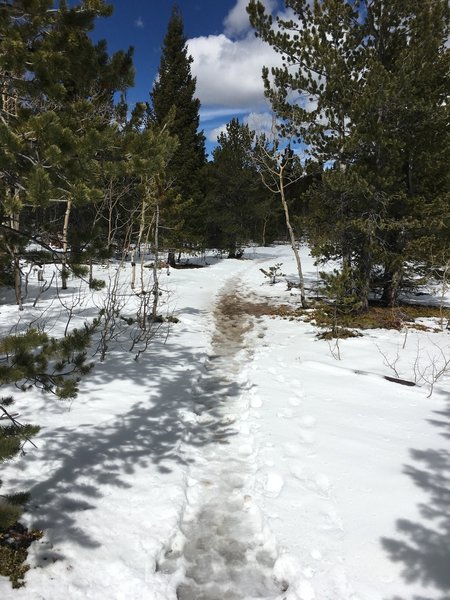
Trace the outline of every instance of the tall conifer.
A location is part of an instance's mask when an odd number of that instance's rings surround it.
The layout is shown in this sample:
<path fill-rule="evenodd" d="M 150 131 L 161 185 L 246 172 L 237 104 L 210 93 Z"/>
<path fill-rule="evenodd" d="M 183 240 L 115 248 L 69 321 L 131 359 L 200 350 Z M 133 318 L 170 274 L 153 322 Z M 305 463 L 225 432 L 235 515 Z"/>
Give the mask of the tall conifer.
<path fill-rule="evenodd" d="M 294 18 L 278 18 L 276 25 L 260 1 L 251 0 L 249 7 L 250 18 L 259 35 L 284 56 L 284 66 L 263 72 L 266 92 L 276 113 L 283 119 L 284 127 L 304 141 L 310 155 L 329 167 L 313 195 L 313 218 L 310 224 L 311 241 L 316 253 L 327 258 L 341 258 L 349 292 L 355 296 L 355 309 L 367 309 L 370 289 L 381 284 L 382 299 L 388 307 L 394 304 L 411 267 L 421 267 L 430 249 L 445 245 L 445 195 L 448 190 L 447 166 L 448 146 L 448 89 L 449 53 L 445 46 L 448 37 L 449 11 L 446 0 L 318 0 L 312 4 L 307 0 L 284 0 Z M 433 224 L 427 235 L 423 225 L 428 217 Z"/>
<path fill-rule="evenodd" d="M 101 196 L 100 175 L 113 147 L 117 146 L 118 128 L 112 122 L 112 98 L 115 91 L 124 89 L 132 80 L 131 52 L 119 52 L 109 57 L 104 42 L 94 45 L 89 35 L 96 17 L 109 15 L 112 8 L 102 0 L 83 0 L 70 7 L 62 0 L 57 10 L 52 0 L 10 2 L 0 1 L 0 282 L 8 278 L 11 262 L 18 276 L 24 262 L 49 260 L 49 255 L 36 257 L 36 250 L 26 251 L 30 239 L 50 250 L 48 243 L 52 230 L 48 216 L 50 211 L 57 221 L 59 235 L 64 211 L 61 206 L 70 202 L 79 207 L 89 205 Z M 98 321 L 94 321 L 82 329 L 69 332 L 61 339 L 51 338 L 44 331 L 29 329 L 24 333 L 0 338 L 0 385 L 14 385 L 25 391 L 34 386 L 64 399 L 76 397 L 78 379 L 89 372 L 92 366 L 86 363 L 86 351 Z M 38 431 L 38 427 L 19 424 L 12 409 L 13 397 L 0 397 L 0 463 L 14 457 L 28 439 Z M 0 489 L 0 534 L 18 518 L 28 494 L 5 494 Z M 0 572 L 4 575 L 8 557 L 3 546 L 0 556 Z M 20 285 L 16 285 L 17 303 L 22 306 Z M 53 251 L 51 258 L 58 262 L 57 253 Z"/>
<path fill-rule="evenodd" d="M 254 225 L 257 220 L 258 206 L 258 200 L 267 195 L 262 188 L 258 174 L 250 158 L 252 146 L 255 136 L 248 126 L 240 123 L 237 119 L 233 119 L 226 125 L 226 132 L 222 132 L 217 139 L 218 144 L 213 153 L 213 161 L 210 166 L 209 191 L 208 221 L 209 242 L 215 247 L 228 250 L 230 258 L 235 257 L 237 251 L 255 235 Z"/>
<path fill-rule="evenodd" d="M 178 246 L 183 242 L 191 242 L 198 238 L 198 217 L 203 197 L 203 168 L 206 162 L 203 133 L 198 131 L 200 102 L 195 96 L 196 81 L 191 72 L 192 57 L 188 55 L 182 17 L 178 8 L 174 6 L 163 45 L 158 78 L 151 93 L 153 116 L 160 126 L 168 126 L 170 133 L 178 138 L 179 145 L 172 158 L 169 166 L 170 176 L 173 180 L 171 192 L 172 202 L 163 209 L 163 217 L 166 221 L 166 225 L 174 232 L 171 242 Z"/>
<path fill-rule="evenodd" d="M 63 1 L 57 11 L 50 0 L 39 2 L 14 3 L 0 2 L 0 74 L 1 80 L 0 117 L 0 206 L 1 215 L 0 248 L 17 264 L 24 251 L 24 245 L 30 238 L 43 242 L 62 238 L 66 247 L 62 263 L 66 265 L 76 258 L 67 251 L 69 240 L 73 248 L 78 244 L 74 235 L 70 240 L 68 223 L 73 209 L 85 207 L 100 198 L 99 178 L 115 144 L 118 133 L 117 128 L 112 122 L 113 96 L 117 90 L 124 90 L 133 80 L 131 52 L 119 52 L 109 57 L 104 41 L 94 45 L 89 35 L 96 17 L 110 15 L 111 7 L 101 0 L 81 2 L 70 8 Z M 51 210 L 54 218 L 37 221 L 44 210 Z M 20 304 L 20 290 L 16 289 L 17 301 Z"/>

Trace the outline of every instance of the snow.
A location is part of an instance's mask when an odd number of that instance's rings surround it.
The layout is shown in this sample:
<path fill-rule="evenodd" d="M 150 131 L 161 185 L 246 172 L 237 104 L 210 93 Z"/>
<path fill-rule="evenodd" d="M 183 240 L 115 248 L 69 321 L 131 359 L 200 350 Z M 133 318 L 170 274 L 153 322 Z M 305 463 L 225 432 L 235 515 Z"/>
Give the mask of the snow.
<path fill-rule="evenodd" d="M 171 326 L 167 339 L 163 329 L 138 362 L 119 345 L 82 383 L 79 397 L 69 404 L 36 393 L 15 394 L 22 421 L 36 421 L 43 427 L 25 456 L 1 468 L 4 484 L 32 490 L 32 500 L 23 519 L 44 530 L 44 538 L 31 546 L 25 587 L 14 591 L 7 580 L 0 578 L 0 598 L 47 600 L 73 599 L 150 600 L 443 600 L 450 595 L 450 378 L 447 373 L 436 383 L 432 396 L 426 383 L 410 388 L 385 380 L 383 375 L 395 375 L 386 363 L 397 358 L 400 377 L 414 379 L 414 363 L 425 369 L 434 356 L 449 355 L 449 332 L 405 332 L 373 330 L 360 337 L 340 341 L 341 361 L 334 358 L 327 341 L 316 339 L 317 330 L 309 323 L 249 314 L 250 303 L 268 301 L 296 304 L 299 296 L 287 291 L 283 281 L 271 286 L 259 271 L 281 261 L 283 271 L 293 280 L 296 266 L 288 246 L 248 249 L 245 260 L 220 260 L 205 269 L 162 271 L 161 282 L 169 292 L 167 308 L 181 320 Z M 44 307 L 56 334 L 65 328 L 64 311 L 47 291 L 32 309 L 33 283 L 21 322 L 37 317 Z M 305 247 L 301 250 L 308 287 L 316 282 L 317 271 Z M 3 333 L 17 320 L 16 308 L 3 304 L 0 309 Z M 80 303 L 85 314 L 93 316 L 98 300 L 86 293 Z M 65 297 L 68 305 L 77 295 L 75 281 Z M 108 277 L 108 269 L 98 269 L 98 276 Z"/>

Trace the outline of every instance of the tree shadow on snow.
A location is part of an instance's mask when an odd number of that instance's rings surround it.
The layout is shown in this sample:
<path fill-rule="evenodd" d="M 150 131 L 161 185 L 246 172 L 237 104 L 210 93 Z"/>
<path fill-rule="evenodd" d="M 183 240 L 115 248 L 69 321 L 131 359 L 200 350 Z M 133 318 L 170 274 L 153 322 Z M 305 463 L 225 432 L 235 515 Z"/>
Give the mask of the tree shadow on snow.
<path fill-rule="evenodd" d="M 427 502 L 418 506 L 422 519 L 419 524 L 406 519 L 397 520 L 398 539 L 383 538 L 382 543 L 392 561 L 404 564 L 402 574 L 406 582 L 411 584 L 418 583 L 425 587 L 429 587 L 443 593 L 439 600 L 450 600 L 450 446 L 440 449 L 417 450 L 413 448 L 410 452 L 413 463 L 405 466 L 404 471 L 428 496 Z M 442 437 L 448 442 L 450 438 L 450 400 L 445 410 L 435 412 L 436 417 L 430 420 L 433 425 L 440 428 Z M 436 600 L 436 596 L 414 596 L 413 600 Z M 396 597 L 391 600 L 411 600 L 409 599 Z"/>
<path fill-rule="evenodd" d="M 132 355 L 126 353 L 110 355 L 104 369 L 101 364 L 89 377 L 89 382 L 100 390 L 107 384 L 121 380 L 136 380 L 142 385 L 142 400 L 133 403 L 125 413 L 115 417 L 105 414 L 103 423 L 60 427 L 41 434 L 40 438 L 45 440 L 44 452 L 46 465 L 50 465 L 50 477 L 43 474 L 20 484 L 29 486 L 32 499 L 29 508 L 34 526 L 44 530 L 48 544 L 37 557 L 38 564 L 44 565 L 63 557 L 56 552 L 58 543 L 67 540 L 87 548 L 99 547 L 103 541 L 96 538 L 87 525 L 80 525 L 80 513 L 95 509 L 103 497 L 114 494 L 114 488 L 130 489 L 130 498 L 133 493 L 131 476 L 153 463 L 162 478 L 176 467 L 191 462 L 192 448 L 217 443 L 226 444 L 235 433 L 231 426 L 220 419 L 221 409 L 231 397 L 240 393 L 239 385 L 222 379 L 213 371 L 207 371 L 202 361 L 202 355 L 191 352 L 177 343 L 175 334 L 163 346 L 155 344 L 141 362 L 134 361 Z M 205 412 L 213 419 L 197 422 L 193 413 Z M 43 460 L 30 454 L 26 460 Z M 95 403 L 95 391 L 88 394 Z M 48 552 L 48 547 L 54 547 L 55 552 Z M 53 470 L 52 463 L 58 465 Z"/>

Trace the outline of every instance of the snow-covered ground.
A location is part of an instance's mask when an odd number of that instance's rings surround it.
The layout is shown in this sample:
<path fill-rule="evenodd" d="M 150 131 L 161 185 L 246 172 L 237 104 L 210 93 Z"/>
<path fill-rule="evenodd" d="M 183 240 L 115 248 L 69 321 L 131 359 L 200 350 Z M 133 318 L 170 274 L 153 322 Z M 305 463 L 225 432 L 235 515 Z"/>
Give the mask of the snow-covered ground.
<path fill-rule="evenodd" d="M 0 597 L 33 600 L 176 600 L 448 600 L 450 593 L 450 374 L 441 377 L 429 398 L 429 386 L 406 387 L 382 378 L 395 373 L 385 364 L 397 361 L 400 376 L 409 379 L 449 354 L 450 332 L 373 330 L 340 342 L 341 359 L 310 323 L 269 318 L 250 307 L 267 300 L 280 303 L 297 302 L 283 282 L 270 286 L 259 270 L 281 262 L 284 273 L 294 280 L 295 264 L 288 246 L 248 250 L 243 261 L 221 260 L 207 268 L 161 273 L 163 287 L 170 289 L 169 308 L 180 319 L 166 336 L 157 337 L 137 363 L 127 351 L 116 349 L 83 381 L 79 397 L 69 404 L 32 392 L 16 396 L 22 421 L 37 421 L 43 428 L 24 457 L 1 468 L 4 485 L 32 490 L 32 500 L 23 520 L 46 531 L 42 540 L 31 545 L 26 587 L 13 591 L 8 581 L 0 579 Z M 0 306 L 0 322 L 5 333 L 18 318 L 15 307 Z M 34 310 L 29 300 L 21 319 L 36 315 L 49 304 L 47 291 Z M 316 267 L 303 248 L 306 278 L 311 283 L 316 280 Z M 49 325 L 59 305 L 53 302 L 46 312 Z M 94 315 L 94 304 L 83 296 L 84 310 Z"/>

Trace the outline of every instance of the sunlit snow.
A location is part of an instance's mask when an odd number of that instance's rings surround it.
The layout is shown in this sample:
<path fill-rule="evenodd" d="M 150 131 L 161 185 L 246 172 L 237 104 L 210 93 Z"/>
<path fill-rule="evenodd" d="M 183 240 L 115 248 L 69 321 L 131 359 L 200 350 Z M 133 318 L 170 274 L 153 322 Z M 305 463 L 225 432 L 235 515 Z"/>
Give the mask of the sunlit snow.
<path fill-rule="evenodd" d="M 178 317 L 167 335 L 163 327 L 139 362 L 120 344 L 83 382 L 78 399 L 69 404 L 32 392 L 15 394 L 21 420 L 40 423 L 42 429 L 25 456 L 2 467 L 3 484 L 31 490 L 32 499 L 23 520 L 44 529 L 45 536 L 31 547 L 25 588 L 13 591 L 6 579 L 0 579 L 0 597 L 21 600 L 101 599 L 120 600 L 444 600 L 450 592 L 450 375 L 439 379 L 430 398 L 427 384 L 407 388 L 383 378 L 393 374 L 387 363 L 397 358 L 401 377 L 412 379 L 415 367 L 449 352 L 449 332 L 369 330 L 362 337 L 340 340 L 340 361 L 329 342 L 317 339 L 317 329 L 311 323 L 273 318 L 251 308 L 259 303 L 298 304 L 298 295 L 287 290 L 284 279 L 271 286 L 259 270 L 279 263 L 289 279 L 295 280 L 295 262 L 288 246 L 246 249 L 243 261 L 207 258 L 211 265 L 202 269 L 161 271 L 161 284 L 168 293 L 164 310 Z M 22 321 L 38 317 L 45 308 L 45 320 L 57 334 L 67 323 L 64 309 L 47 291 L 32 309 L 35 280 L 31 281 Z M 64 299 L 69 305 L 76 297 L 85 316 L 94 317 L 99 301 L 87 291 L 80 295 L 75 280 Z M 314 295 L 318 272 L 306 248 L 302 249 L 307 286 Z M 17 320 L 17 309 L 3 299 L 0 316 L 3 333 Z M 98 276 L 106 279 L 118 266 L 98 267 Z M 129 279 L 129 265 L 122 271 L 125 288 Z"/>

